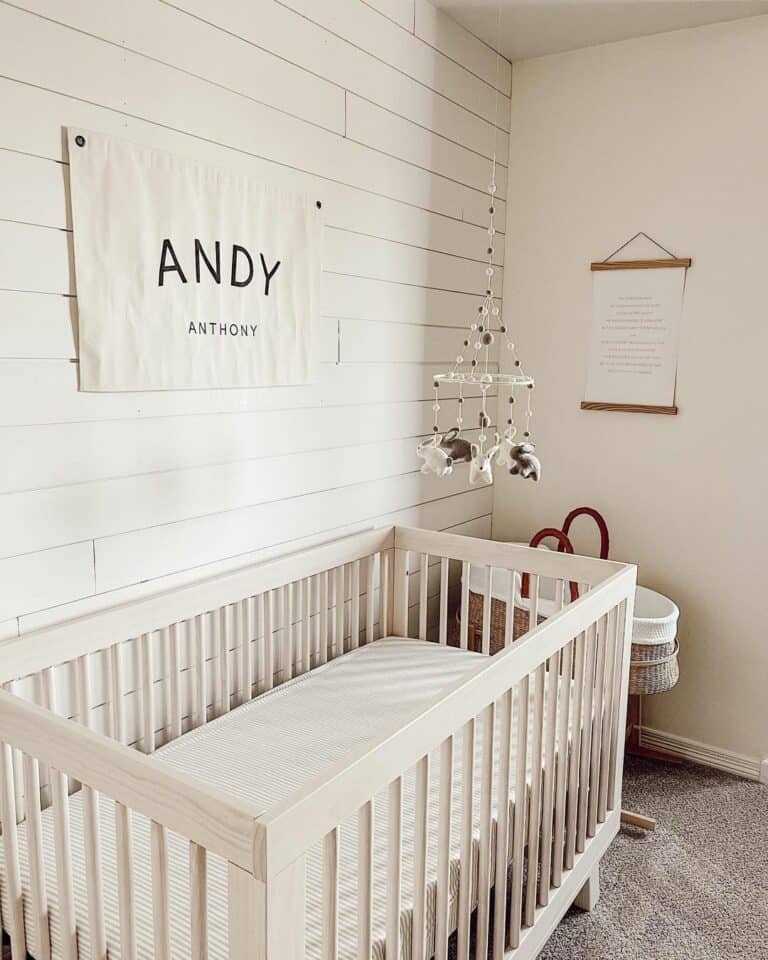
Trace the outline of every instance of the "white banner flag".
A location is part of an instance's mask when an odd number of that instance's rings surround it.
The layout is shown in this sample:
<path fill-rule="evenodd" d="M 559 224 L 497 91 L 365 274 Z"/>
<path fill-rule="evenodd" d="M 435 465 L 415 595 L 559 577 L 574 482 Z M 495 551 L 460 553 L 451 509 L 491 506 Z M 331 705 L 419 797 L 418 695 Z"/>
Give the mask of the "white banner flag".
<path fill-rule="evenodd" d="M 68 130 L 79 334 L 80 390 L 111 391 L 237 387 L 301 384 L 314 379 L 314 349 L 319 290 L 321 219 L 314 199 L 263 185 L 253 179 L 95 133 Z"/>

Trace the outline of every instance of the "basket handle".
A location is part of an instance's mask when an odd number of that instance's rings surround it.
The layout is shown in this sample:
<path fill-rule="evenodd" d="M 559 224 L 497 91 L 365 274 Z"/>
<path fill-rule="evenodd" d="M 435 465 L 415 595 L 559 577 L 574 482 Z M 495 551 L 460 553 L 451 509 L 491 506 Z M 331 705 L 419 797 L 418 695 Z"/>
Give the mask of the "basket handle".
<path fill-rule="evenodd" d="M 607 559 L 609 552 L 609 534 L 607 524 L 603 516 L 594 508 L 585 506 L 573 509 L 567 516 L 563 524 L 562 531 L 567 537 L 573 521 L 580 515 L 586 515 L 591 517 L 595 522 L 599 529 L 601 540 L 600 555 L 600 559 Z"/>
<path fill-rule="evenodd" d="M 536 533 L 532 538 L 529 544 L 530 547 L 538 547 L 541 542 L 545 539 L 551 537 L 555 538 L 558 542 L 558 552 L 565 552 L 572 555 L 575 552 L 573 546 L 565 531 L 554 528 L 543 528 Z M 529 596 L 529 573 L 523 572 L 521 580 L 521 596 L 527 600 Z M 571 602 L 575 601 L 578 597 L 578 585 L 571 580 L 570 587 Z"/>

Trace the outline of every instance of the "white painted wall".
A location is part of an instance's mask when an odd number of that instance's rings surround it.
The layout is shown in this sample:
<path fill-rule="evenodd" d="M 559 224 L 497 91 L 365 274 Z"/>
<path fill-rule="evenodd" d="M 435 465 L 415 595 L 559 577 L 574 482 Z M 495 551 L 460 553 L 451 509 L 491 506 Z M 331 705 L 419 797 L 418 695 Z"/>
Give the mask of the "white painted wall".
<path fill-rule="evenodd" d="M 489 156 L 507 153 L 510 65 L 422 0 L 217 0 L 131 0 L 22 0 L 14 6 L 0 4 L 0 400 L 0 637 L 232 567 L 373 523 L 393 521 L 488 534 L 492 492 L 467 489 L 464 476 L 432 481 L 419 475 L 414 445 L 431 428 L 431 373 L 455 355 L 460 332 L 483 288 Z M 323 364 L 319 385 L 303 388 L 98 395 L 77 392 L 76 303 L 67 194 L 68 169 L 62 127 L 79 125 L 217 164 L 318 196 L 326 219 L 322 330 Z M 506 170 L 500 168 L 500 198 L 505 194 Z"/>
<path fill-rule="evenodd" d="M 521 63 L 514 66 L 506 292 L 507 323 L 517 317 L 521 352 L 537 379 L 535 426 L 545 472 L 539 487 L 505 476 L 497 482 L 493 531 L 498 539 L 517 538 L 562 520 L 569 508 L 590 503 L 603 511 L 611 527 L 613 557 L 639 562 L 640 582 L 669 594 L 681 605 L 681 682 L 673 692 L 646 700 L 648 724 L 676 735 L 757 758 L 768 755 L 768 646 L 765 623 L 768 458 L 766 454 L 766 383 L 768 275 L 768 129 L 762 119 L 768 94 L 768 17 L 650 37 Z M 602 258 L 640 229 L 694 262 L 688 278 L 680 351 L 677 417 L 582 412 L 591 306 L 590 260 Z M 582 551 L 594 551 L 598 540 L 586 529 L 573 532 Z"/>

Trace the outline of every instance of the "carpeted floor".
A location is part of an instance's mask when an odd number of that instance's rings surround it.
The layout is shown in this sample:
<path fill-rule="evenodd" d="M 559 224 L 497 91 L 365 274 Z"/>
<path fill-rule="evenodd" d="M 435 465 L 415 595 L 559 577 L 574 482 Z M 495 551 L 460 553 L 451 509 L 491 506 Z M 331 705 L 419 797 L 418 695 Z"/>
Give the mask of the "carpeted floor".
<path fill-rule="evenodd" d="M 541 953 L 540 960 L 766 960 L 768 956 L 768 788 L 694 765 L 675 767 L 630 759 L 624 778 L 624 808 L 655 817 L 659 824 L 652 834 L 624 826 L 601 865 L 601 900 L 590 915 L 572 908 Z"/>
<path fill-rule="evenodd" d="M 654 834 L 624 827 L 604 859 L 601 870 L 601 900 L 590 915 L 572 908 L 541 953 L 540 960 L 768 960 L 768 788 L 696 766 L 673 767 L 630 760 L 625 773 L 624 807 L 658 818 L 658 827 Z"/>

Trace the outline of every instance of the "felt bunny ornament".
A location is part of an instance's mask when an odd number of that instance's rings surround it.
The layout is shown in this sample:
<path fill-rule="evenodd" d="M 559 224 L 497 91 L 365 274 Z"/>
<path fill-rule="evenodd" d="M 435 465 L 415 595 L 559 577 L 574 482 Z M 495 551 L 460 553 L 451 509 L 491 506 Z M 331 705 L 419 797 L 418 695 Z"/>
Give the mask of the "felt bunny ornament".
<path fill-rule="evenodd" d="M 535 455 L 535 444 L 527 442 L 517 444 L 505 439 L 504 444 L 507 449 L 504 454 L 505 459 L 501 460 L 501 453 L 498 462 L 509 466 L 510 475 L 519 475 L 525 479 L 529 478 L 537 482 L 541 477 L 541 465 L 539 460 Z"/>
<path fill-rule="evenodd" d="M 435 443 L 436 438 L 431 438 L 421 442 L 417 448 L 417 453 L 424 461 L 421 467 L 421 474 L 435 473 L 439 477 L 444 477 L 449 475 L 453 472 L 452 459 L 440 446 Z"/>
<path fill-rule="evenodd" d="M 472 460 L 470 461 L 469 482 L 471 486 L 490 485 L 493 483 L 493 476 L 491 466 L 491 462 L 493 458 L 497 453 L 499 448 L 498 444 L 493 446 L 485 453 L 481 453 L 479 446 L 475 443 L 471 444 Z"/>

